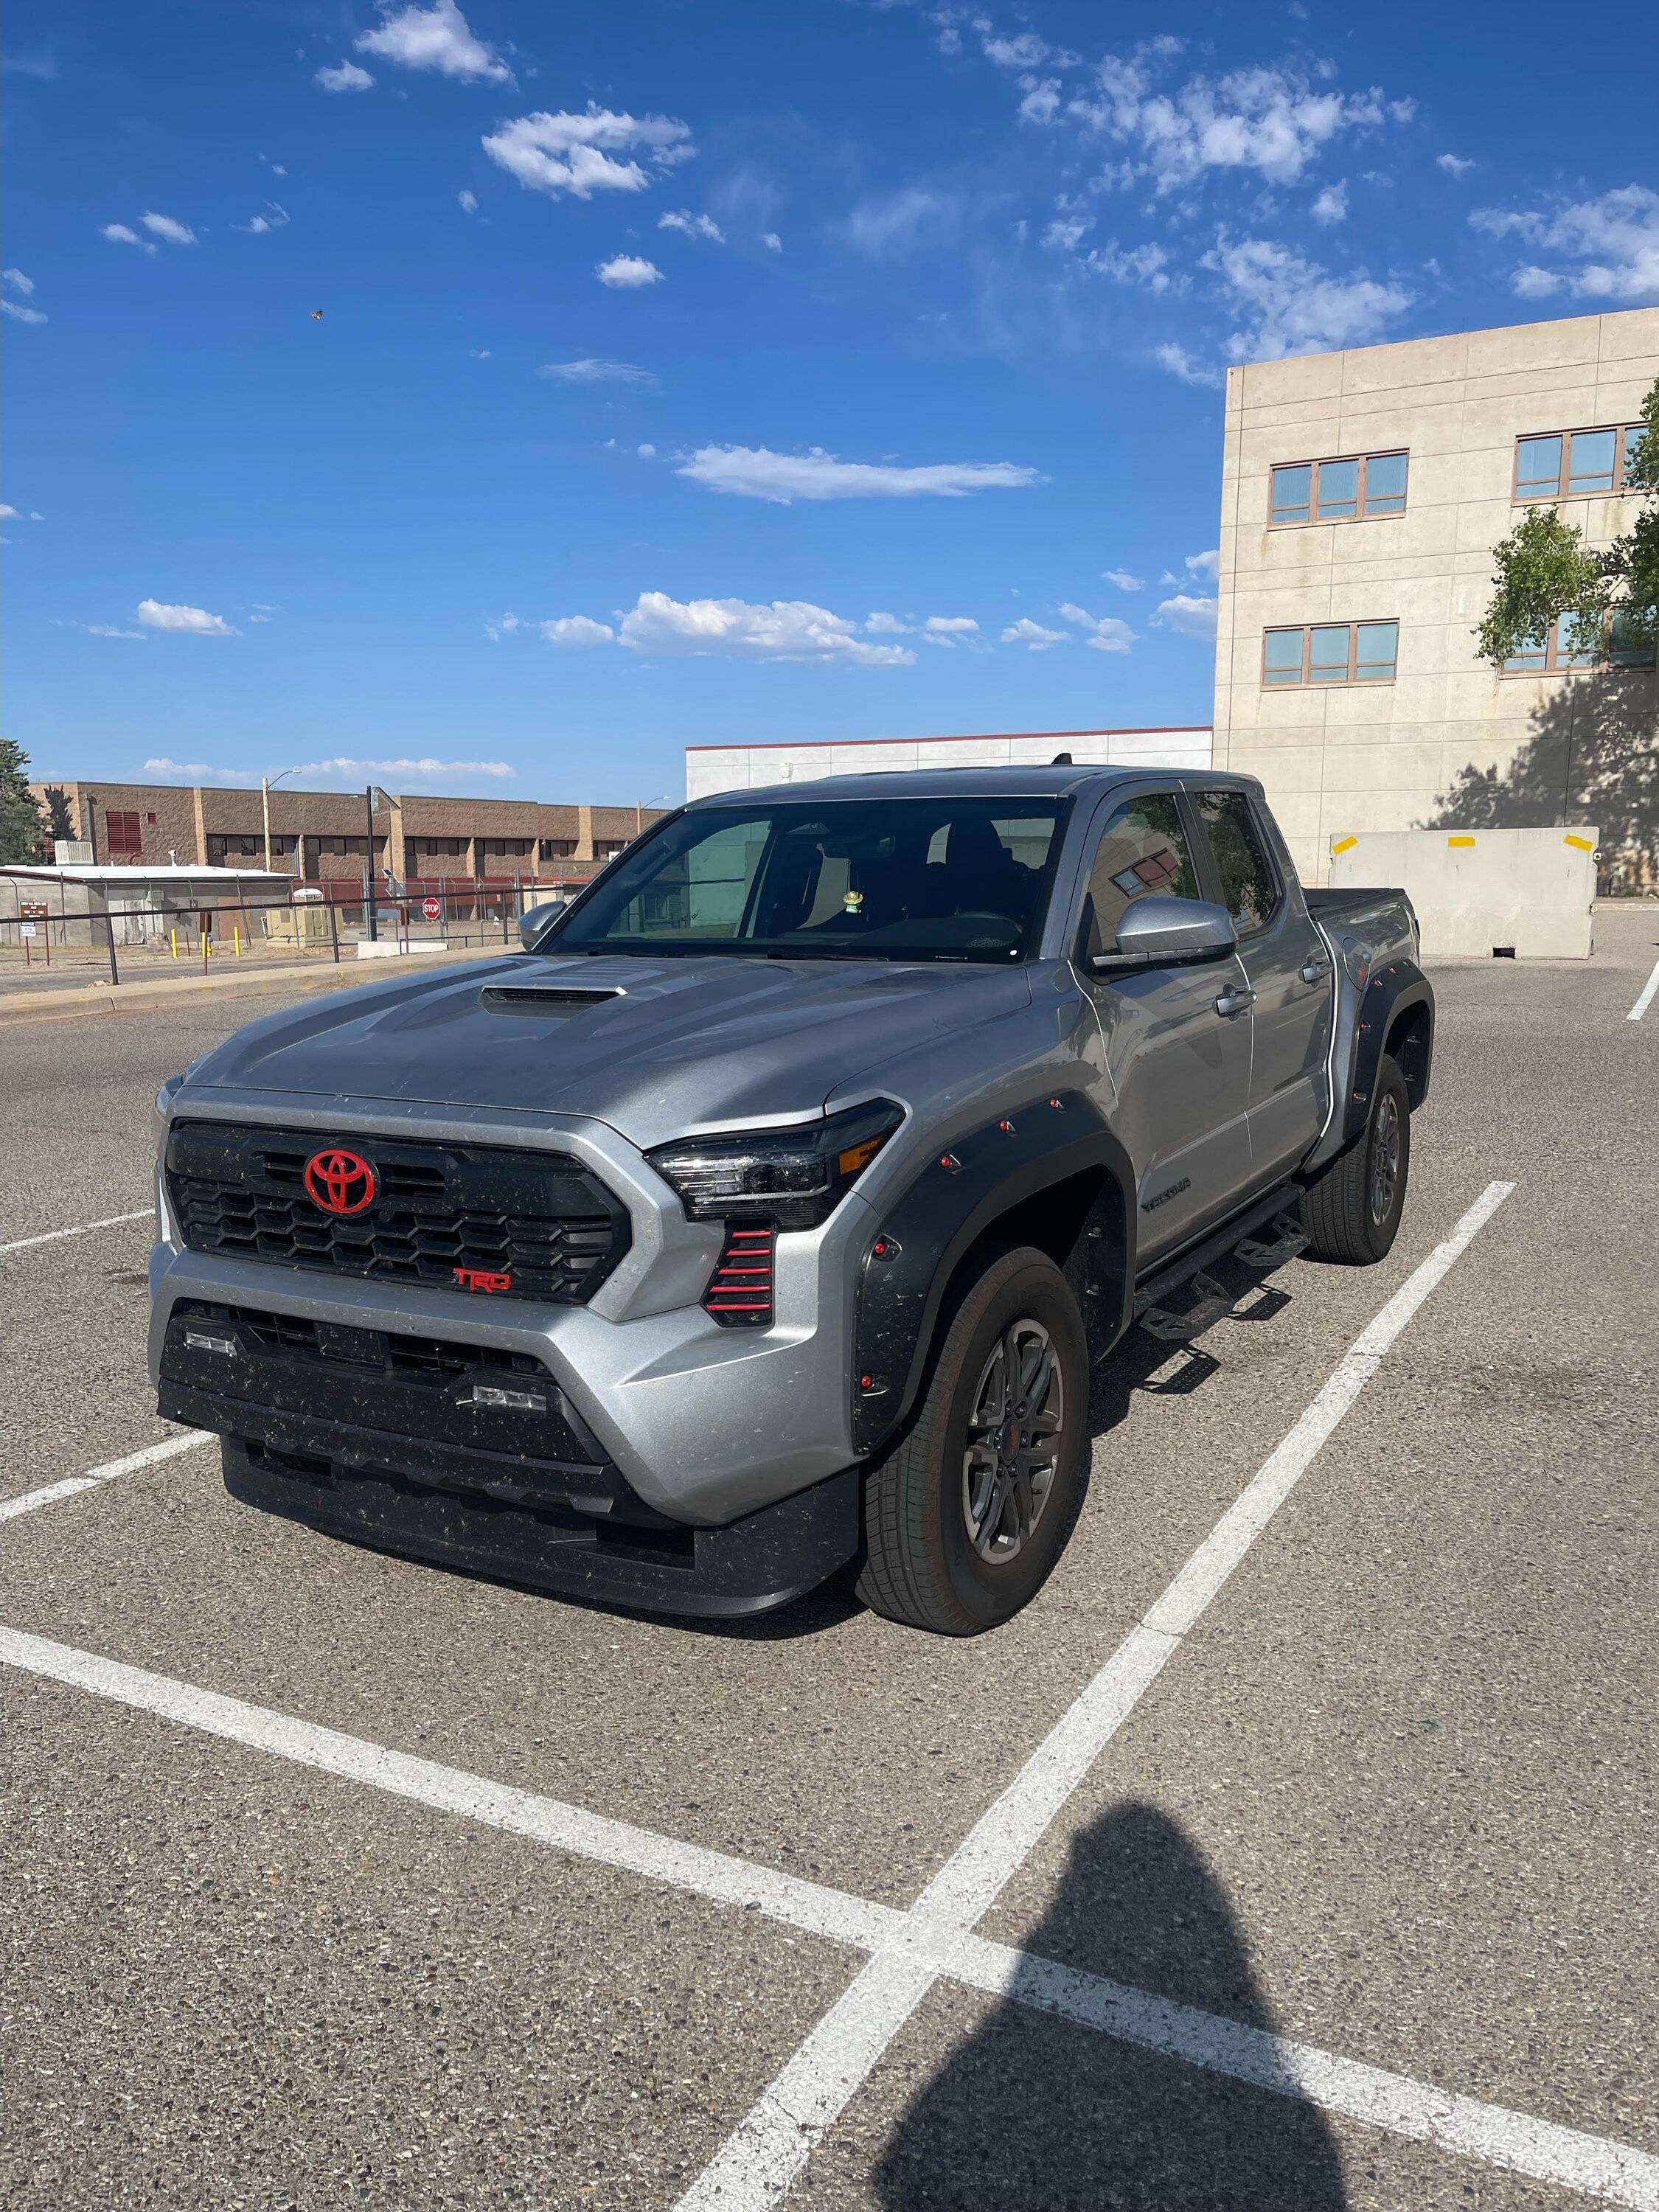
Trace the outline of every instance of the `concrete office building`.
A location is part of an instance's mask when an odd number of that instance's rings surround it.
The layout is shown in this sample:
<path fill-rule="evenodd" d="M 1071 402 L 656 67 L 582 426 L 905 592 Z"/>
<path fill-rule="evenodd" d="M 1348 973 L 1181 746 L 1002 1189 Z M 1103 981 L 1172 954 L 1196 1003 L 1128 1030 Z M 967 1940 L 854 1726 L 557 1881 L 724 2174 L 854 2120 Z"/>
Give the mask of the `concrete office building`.
<path fill-rule="evenodd" d="M 397 804 L 374 816 L 374 865 L 401 880 L 423 883 L 458 878 L 497 885 L 532 880 L 583 882 L 664 810 L 650 807 L 545 804 L 530 799 L 396 795 Z M 76 836 L 94 848 L 88 858 L 101 866 L 264 866 L 260 790 L 76 781 L 57 783 L 48 777 L 29 787 L 44 804 L 53 791 L 63 793 Z M 283 784 L 270 793 L 270 870 L 306 881 L 360 884 L 369 847 L 363 793 L 299 790 Z"/>
<path fill-rule="evenodd" d="M 1601 832 L 1604 886 L 1631 889 L 1656 879 L 1659 688 L 1651 652 L 1627 652 L 1610 673 L 1571 667 L 1564 627 L 1498 673 L 1478 659 L 1472 634 L 1490 599 L 1492 550 L 1533 506 L 1553 505 L 1598 546 L 1631 528 L 1638 502 L 1620 491 L 1630 426 L 1659 371 L 1659 310 L 1644 308 L 1252 364 L 1229 371 L 1226 395 L 1214 722 L 1216 765 L 1260 776 L 1308 879 L 1324 882 L 1332 844 L 1358 830 L 1589 824 Z"/>
<path fill-rule="evenodd" d="M 927 767 L 1021 764 L 1048 762 L 1066 750 L 1079 764 L 1170 764 L 1197 768 L 1211 764 L 1211 732 L 1207 725 L 1006 734 L 688 747 L 686 753 L 687 799 L 837 775 Z"/>

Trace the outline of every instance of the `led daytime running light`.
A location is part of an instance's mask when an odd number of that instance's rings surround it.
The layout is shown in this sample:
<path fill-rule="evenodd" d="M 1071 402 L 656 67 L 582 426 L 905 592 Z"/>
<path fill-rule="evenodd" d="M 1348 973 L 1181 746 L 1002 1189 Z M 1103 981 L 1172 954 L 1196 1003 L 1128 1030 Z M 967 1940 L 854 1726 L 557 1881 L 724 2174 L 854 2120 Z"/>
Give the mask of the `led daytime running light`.
<path fill-rule="evenodd" d="M 650 1164 L 677 1192 L 689 1218 L 696 1221 L 738 1218 L 787 1229 L 811 1228 L 824 1219 L 902 1122 L 903 1110 L 892 1101 L 879 1098 L 802 1127 L 738 1132 L 678 1140 L 647 1153 Z"/>

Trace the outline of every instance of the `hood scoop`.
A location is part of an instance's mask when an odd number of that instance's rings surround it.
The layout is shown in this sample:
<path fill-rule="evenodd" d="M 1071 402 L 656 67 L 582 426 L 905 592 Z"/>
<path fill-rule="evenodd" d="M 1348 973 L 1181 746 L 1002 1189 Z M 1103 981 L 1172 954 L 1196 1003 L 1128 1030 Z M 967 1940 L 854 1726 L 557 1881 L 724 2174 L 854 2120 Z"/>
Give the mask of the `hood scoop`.
<path fill-rule="evenodd" d="M 628 995 L 623 988 L 501 983 L 483 985 L 480 992 L 480 1001 L 486 1010 L 560 1018 Z"/>

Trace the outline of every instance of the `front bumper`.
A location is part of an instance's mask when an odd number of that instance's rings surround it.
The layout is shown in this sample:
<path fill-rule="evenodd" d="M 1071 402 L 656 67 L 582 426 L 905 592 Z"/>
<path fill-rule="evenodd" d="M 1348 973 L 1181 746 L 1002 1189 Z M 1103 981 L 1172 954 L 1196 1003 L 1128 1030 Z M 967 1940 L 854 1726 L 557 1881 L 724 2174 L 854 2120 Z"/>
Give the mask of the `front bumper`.
<path fill-rule="evenodd" d="M 320 1530 L 393 1553 L 564 1595 L 653 1611 L 709 1617 L 751 1615 L 788 1602 L 832 1574 L 852 1556 L 858 1540 L 859 1478 L 853 1468 L 719 1529 L 691 1529 L 652 1516 L 636 1522 L 598 1516 L 553 1504 L 518 1504 L 371 1463 L 377 1443 L 397 1445 L 397 1439 L 366 1440 L 366 1433 L 266 1415 L 259 1426 L 353 1455 L 351 1461 L 228 1434 L 223 1449 L 225 1481 L 232 1497 Z M 206 1405 L 185 1417 L 202 1425 Z M 371 1464 L 352 1463 L 366 1448 Z"/>

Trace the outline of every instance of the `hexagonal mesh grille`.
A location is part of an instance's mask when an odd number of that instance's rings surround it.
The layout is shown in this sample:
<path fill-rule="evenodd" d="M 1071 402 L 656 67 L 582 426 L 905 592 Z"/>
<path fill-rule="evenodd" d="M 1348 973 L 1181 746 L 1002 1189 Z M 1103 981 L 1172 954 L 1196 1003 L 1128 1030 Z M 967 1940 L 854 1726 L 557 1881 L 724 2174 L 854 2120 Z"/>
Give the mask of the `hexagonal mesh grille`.
<path fill-rule="evenodd" d="M 569 1304 L 586 1303 L 626 1250 L 629 1239 L 627 1212 L 599 1180 L 567 1156 L 523 1150 L 416 1142 L 187 1122 L 178 1125 L 169 1137 L 167 1161 L 169 1195 L 185 1244 L 195 1251 L 368 1279 L 425 1282 L 455 1290 L 465 1274 L 486 1277 L 497 1295 Z M 305 1164 L 313 1152 L 339 1142 L 363 1156 L 374 1169 L 380 1189 L 363 1213 L 331 1217 L 313 1203 L 302 1183 Z"/>

